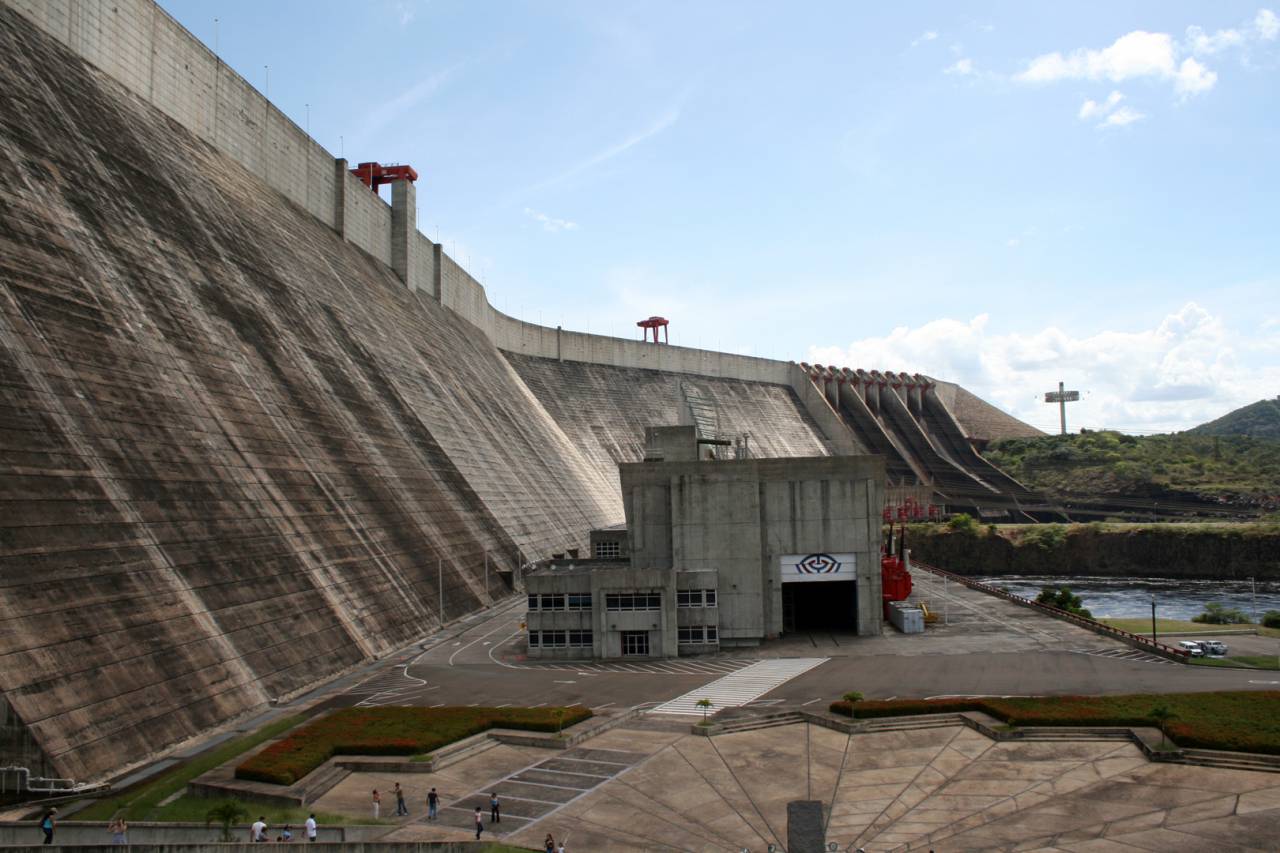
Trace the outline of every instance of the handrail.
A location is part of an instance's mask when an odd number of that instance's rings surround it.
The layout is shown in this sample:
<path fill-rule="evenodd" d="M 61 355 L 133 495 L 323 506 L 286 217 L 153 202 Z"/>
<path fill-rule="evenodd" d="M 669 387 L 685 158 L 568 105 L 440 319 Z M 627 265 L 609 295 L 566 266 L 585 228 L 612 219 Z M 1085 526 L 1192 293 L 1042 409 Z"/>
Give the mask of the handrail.
<path fill-rule="evenodd" d="M 1166 645 L 1147 637 L 1122 630 L 1090 618 L 1084 617 L 1014 594 L 993 586 L 913 559 L 911 565 L 947 578 L 968 587 L 1042 612 L 1055 618 L 1059 618 L 1100 634 L 1111 636 L 1180 662 L 1186 662 L 1191 657 L 1188 651 Z"/>

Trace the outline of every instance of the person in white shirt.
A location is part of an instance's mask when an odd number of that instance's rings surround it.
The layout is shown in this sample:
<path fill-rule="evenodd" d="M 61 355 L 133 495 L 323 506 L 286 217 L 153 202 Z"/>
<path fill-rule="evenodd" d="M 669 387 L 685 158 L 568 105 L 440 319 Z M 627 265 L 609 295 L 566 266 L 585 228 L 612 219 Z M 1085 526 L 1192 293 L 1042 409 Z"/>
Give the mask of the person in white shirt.
<path fill-rule="evenodd" d="M 316 842 L 318 833 L 317 823 L 313 812 L 305 822 L 305 832 L 308 842 Z"/>
<path fill-rule="evenodd" d="M 258 820 L 252 824 L 250 842 L 262 842 L 266 841 L 266 834 L 267 826 L 264 817 L 260 816 Z"/>

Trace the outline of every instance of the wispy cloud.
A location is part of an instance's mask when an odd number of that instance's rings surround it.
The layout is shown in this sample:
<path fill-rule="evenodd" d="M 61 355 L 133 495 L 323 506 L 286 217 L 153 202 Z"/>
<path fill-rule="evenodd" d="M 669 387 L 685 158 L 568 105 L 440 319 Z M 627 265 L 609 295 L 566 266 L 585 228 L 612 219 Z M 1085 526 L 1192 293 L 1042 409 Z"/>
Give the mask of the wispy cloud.
<path fill-rule="evenodd" d="M 402 116 L 418 104 L 434 95 L 448 83 L 466 63 L 460 62 L 428 75 L 389 99 L 375 105 L 366 113 L 357 141 L 366 141 L 376 137 L 381 130 Z"/>
<path fill-rule="evenodd" d="M 554 233 L 577 230 L 580 226 L 575 222 L 569 220 L 552 217 L 539 211 L 526 207 L 524 211 L 525 215 L 541 225 L 544 231 Z"/>
<path fill-rule="evenodd" d="M 1078 118 L 1084 121 L 1094 121 L 1096 127 L 1103 128 L 1125 126 L 1145 118 L 1145 114 L 1127 105 L 1120 105 L 1125 96 L 1120 91 L 1112 91 L 1106 99 L 1100 102 L 1089 99 L 1082 104 L 1078 112 Z"/>
<path fill-rule="evenodd" d="M 974 69 L 972 60 L 968 58 L 962 58 L 943 69 L 943 74 L 964 76 L 974 74 Z"/>
<path fill-rule="evenodd" d="M 680 107 L 673 107 L 662 114 L 647 127 L 581 160 L 561 172 L 519 190 L 514 196 L 518 197 L 554 186 L 603 164 L 623 154 L 633 148 L 657 136 L 678 122 L 681 114 Z"/>
<path fill-rule="evenodd" d="M 927 30 L 915 39 L 911 41 L 910 46 L 912 47 L 916 47 L 924 43 L 935 40 L 939 37 L 939 33 L 934 30 Z"/>

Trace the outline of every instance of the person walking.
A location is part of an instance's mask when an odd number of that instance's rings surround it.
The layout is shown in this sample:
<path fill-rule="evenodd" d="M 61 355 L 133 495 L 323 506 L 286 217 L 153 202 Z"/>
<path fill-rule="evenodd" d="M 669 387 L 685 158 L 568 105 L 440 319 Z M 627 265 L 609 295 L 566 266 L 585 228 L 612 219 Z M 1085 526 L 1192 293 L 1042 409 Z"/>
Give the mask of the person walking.
<path fill-rule="evenodd" d="M 427 795 L 428 815 L 428 820 L 433 820 L 437 819 L 437 813 L 439 802 L 439 797 L 436 791 L 436 788 L 432 787 Z"/>
<path fill-rule="evenodd" d="M 372 789 L 372 805 L 373 817 L 376 821 L 380 815 L 380 811 L 381 795 L 377 789 Z"/>
<path fill-rule="evenodd" d="M 53 841 L 54 832 L 56 825 L 56 807 L 50 807 L 43 815 L 39 824 L 40 828 L 44 835 L 43 845 L 52 845 Z"/>
<path fill-rule="evenodd" d="M 314 812 L 309 816 L 304 825 L 305 829 L 305 834 L 309 843 L 313 843 L 317 841 L 318 829 Z"/>
<path fill-rule="evenodd" d="M 555 843 L 552 835 L 549 832 L 544 839 L 544 847 L 545 853 L 556 853 L 555 848 Z"/>
<path fill-rule="evenodd" d="M 404 792 L 398 782 L 394 784 L 394 792 L 396 799 L 396 816 L 408 816 L 409 813 L 407 807 Z"/>
<path fill-rule="evenodd" d="M 125 845 L 128 843 L 127 838 L 127 823 L 123 818 L 117 816 L 108 824 L 108 832 L 112 835 L 112 845 Z"/>
<path fill-rule="evenodd" d="M 490 823 L 500 822 L 500 806 L 498 797 L 496 792 L 492 792 L 490 800 Z"/>
<path fill-rule="evenodd" d="M 476 806 L 474 815 L 476 831 L 476 840 L 479 840 L 484 827 L 482 809 L 480 805 Z"/>
<path fill-rule="evenodd" d="M 267 830 L 268 826 L 264 816 L 260 816 L 258 820 L 252 824 L 250 842 L 267 842 Z"/>

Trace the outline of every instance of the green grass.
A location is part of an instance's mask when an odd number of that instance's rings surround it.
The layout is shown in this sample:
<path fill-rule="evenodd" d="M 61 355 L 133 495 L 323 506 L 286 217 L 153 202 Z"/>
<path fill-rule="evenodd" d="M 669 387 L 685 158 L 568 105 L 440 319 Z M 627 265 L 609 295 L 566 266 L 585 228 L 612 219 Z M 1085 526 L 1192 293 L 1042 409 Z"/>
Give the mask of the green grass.
<path fill-rule="evenodd" d="M 835 713 L 861 718 L 969 711 L 982 711 L 1012 726 L 1152 726 L 1151 711 L 1162 705 L 1175 715 L 1165 727 L 1170 739 L 1180 746 L 1273 754 L 1280 754 L 1280 691 L 1243 691 L 1235 692 L 1105 696 L 866 701 L 854 703 L 839 701 L 829 707 Z"/>
<path fill-rule="evenodd" d="M 1157 619 L 1157 635 L 1175 632 L 1215 633 L 1225 630 L 1256 630 L 1259 636 L 1280 637 L 1280 630 L 1260 626 L 1254 623 L 1214 625 L 1183 620 Z M 1149 618 L 1104 618 L 1097 620 L 1113 627 L 1136 634 L 1150 636 L 1151 622 Z"/>
<path fill-rule="evenodd" d="M 127 820 L 136 821 L 165 819 L 154 817 L 161 801 L 183 789 L 189 781 L 301 723 L 306 718 L 297 714 L 280 718 L 247 735 L 229 741 L 163 773 L 154 779 L 117 796 L 99 801 L 74 815 L 76 820 L 105 821 L 119 814 Z M 202 811 L 199 820 L 205 819 Z"/>
<path fill-rule="evenodd" d="M 386 706 L 371 708 L 345 708 L 315 720 L 245 760 L 234 770 L 237 778 L 286 785 L 296 782 L 335 755 L 384 755 L 413 756 L 428 753 L 448 744 L 493 728 L 505 728 L 530 731 L 556 732 L 592 716 L 591 710 L 581 706 L 540 708 L 450 707 L 438 708 Z"/>
<path fill-rule="evenodd" d="M 1277 656 L 1273 655 L 1263 656 L 1246 656 L 1232 656 L 1224 658 L 1215 658 L 1203 657 L 1190 659 L 1189 663 L 1201 666 L 1236 667 L 1246 667 L 1264 670 L 1275 670 L 1280 669 Z"/>
<path fill-rule="evenodd" d="M 145 819 L 149 821 L 204 823 L 209 809 L 223 800 L 197 797 L 185 794 L 169 804 L 153 809 Z M 262 815 L 273 831 L 278 831 L 285 823 L 293 824 L 295 841 L 301 837 L 300 827 L 313 809 L 302 807 L 287 807 L 250 800 L 241 800 L 250 816 L 244 827 L 247 835 L 248 824 Z M 322 825 L 337 825 L 349 823 L 368 824 L 391 824 L 395 821 L 362 818 L 354 820 L 349 816 L 316 812 L 317 821 Z M 73 819 L 82 819 L 78 813 Z"/>

